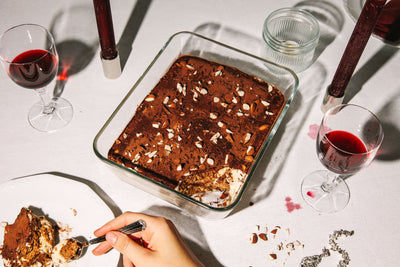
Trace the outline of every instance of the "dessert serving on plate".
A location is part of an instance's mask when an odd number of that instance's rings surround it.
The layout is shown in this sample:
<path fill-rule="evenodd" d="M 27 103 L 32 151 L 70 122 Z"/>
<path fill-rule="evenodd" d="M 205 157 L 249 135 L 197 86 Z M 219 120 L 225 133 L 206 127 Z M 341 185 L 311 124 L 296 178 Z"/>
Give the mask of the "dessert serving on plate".
<path fill-rule="evenodd" d="M 76 253 L 76 244 L 69 242 L 64 242 L 64 240 L 54 249 L 56 242 L 58 242 L 60 229 L 57 225 L 53 225 L 50 221 L 43 216 L 36 216 L 30 209 L 23 207 L 15 220 L 13 224 L 5 223 L 3 243 L 0 247 L 0 254 L 3 259 L 4 267 L 20 267 L 43 266 L 58 266 L 59 264 L 66 263 L 66 259 L 71 259 L 71 252 Z"/>
<path fill-rule="evenodd" d="M 1 249 L 1 254 L 4 262 L 4 266 L 52 266 L 52 261 L 51 257 L 52 249 L 55 243 L 55 227 L 44 217 L 39 217 L 34 214 L 28 208 L 22 208 L 14 223 L 5 226 L 4 240 Z"/>
<path fill-rule="evenodd" d="M 254 76 L 245 73 L 236 68 L 210 61 L 199 57 L 185 55 L 178 58 L 170 67 L 166 73 L 140 104 L 131 120 L 112 146 L 108 155 L 109 159 L 130 168 L 152 179 L 195 199 L 216 207 L 229 205 L 234 200 L 242 186 L 256 157 L 285 104 L 285 97 L 276 87 Z"/>

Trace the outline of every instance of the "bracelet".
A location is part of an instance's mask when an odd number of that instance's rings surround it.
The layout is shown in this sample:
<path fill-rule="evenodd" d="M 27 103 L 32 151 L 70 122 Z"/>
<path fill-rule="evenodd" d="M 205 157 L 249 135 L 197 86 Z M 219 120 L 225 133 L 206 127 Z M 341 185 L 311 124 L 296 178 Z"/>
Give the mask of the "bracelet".
<path fill-rule="evenodd" d="M 349 265 L 350 259 L 349 255 L 346 251 L 339 247 L 338 243 L 337 242 L 338 238 L 344 236 L 346 237 L 354 235 L 354 231 L 349 231 L 341 229 L 342 230 L 334 231 L 334 233 L 329 236 L 329 241 L 330 249 L 331 251 L 335 251 L 342 255 L 342 260 L 339 261 L 338 267 L 345 267 Z M 328 249 L 324 247 L 321 254 L 317 255 L 309 256 L 303 258 L 300 263 L 300 267 L 317 267 L 321 262 L 324 257 L 326 257 L 330 256 L 330 252 L 329 249 Z"/>

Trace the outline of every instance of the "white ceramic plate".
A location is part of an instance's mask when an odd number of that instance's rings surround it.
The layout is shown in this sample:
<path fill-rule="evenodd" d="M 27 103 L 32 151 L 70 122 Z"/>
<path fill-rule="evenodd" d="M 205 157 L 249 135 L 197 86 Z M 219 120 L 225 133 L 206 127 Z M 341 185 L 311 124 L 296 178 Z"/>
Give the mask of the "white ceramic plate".
<path fill-rule="evenodd" d="M 85 184 L 77 181 L 50 174 L 42 174 L 11 180 L 0 184 L 0 222 L 4 222 L 13 223 L 19 213 L 21 208 L 30 206 L 41 209 L 45 215 L 57 222 L 60 222 L 72 228 L 69 237 L 83 236 L 88 239 L 93 238 L 93 231 L 106 222 L 110 220 L 114 217 L 111 210 L 93 190 Z M 119 253 L 114 250 L 102 256 L 94 256 L 91 252 L 94 246 L 89 248 L 84 257 L 74 262 L 64 265 L 69 267 L 92 266 L 117 266 L 118 263 Z M 3 244 L 4 232 L 4 228 L 0 226 L 0 244 Z M 3 261 L 0 259 L 0 267 L 3 267 Z"/>

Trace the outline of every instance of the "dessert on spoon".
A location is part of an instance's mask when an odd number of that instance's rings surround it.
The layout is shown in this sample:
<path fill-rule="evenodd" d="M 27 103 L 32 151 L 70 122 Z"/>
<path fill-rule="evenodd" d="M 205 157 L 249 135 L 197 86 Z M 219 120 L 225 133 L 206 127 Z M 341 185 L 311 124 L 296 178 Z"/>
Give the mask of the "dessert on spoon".
<path fill-rule="evenodd" d="M 96 244 L 101 242 L 106 241 L 105 235 L 98 237 L 85 242 L 82 242 L 74 238 L 65 239 L 59 242 L 53 249 L 52 259 L 54 263 L 61 264 L 69 262 L 80 258 L 83 254 L 84 248 L 90 245 Z M 126 234 L 131 234 L 137 232 L 142 231 L 146 228 L 146 224 L 143 220 L 139 220 L 123 227 L 118 230 L 119 231 Z"/>

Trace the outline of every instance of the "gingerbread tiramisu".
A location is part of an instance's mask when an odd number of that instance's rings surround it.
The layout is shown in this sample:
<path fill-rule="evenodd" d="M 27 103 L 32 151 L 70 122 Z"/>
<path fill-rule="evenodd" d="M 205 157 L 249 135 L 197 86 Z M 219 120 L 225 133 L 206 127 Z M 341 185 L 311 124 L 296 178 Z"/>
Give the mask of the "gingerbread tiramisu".
<path fill-rule="evenodd" d="M 44 266 L 52 266 L 52 261 L 51 257 L 52 249 L 55 243 L 55 233 L 53 225 L 44 217 L 35 216 L 28 208 L 22 208 L 14 223 L 5 226 L 4 240 L 1 249 L 1 253 L 5 267 L 13 267 Z"/>
<path fill-rule="evenodd" d="M 285 103 L 284 95 L 274 86 L 253 76 L 247 74 L 235 68 L 193 56 L 180 56 L 170 67 L 166 73 L 138 107 L 133 117 L 109 151 L 109 159 L 141 173 L 149 178 L 187 195 L 212 205 L 219 206 L 227 205 L 234 200 L 255 160 L 279 115 Z"/>

